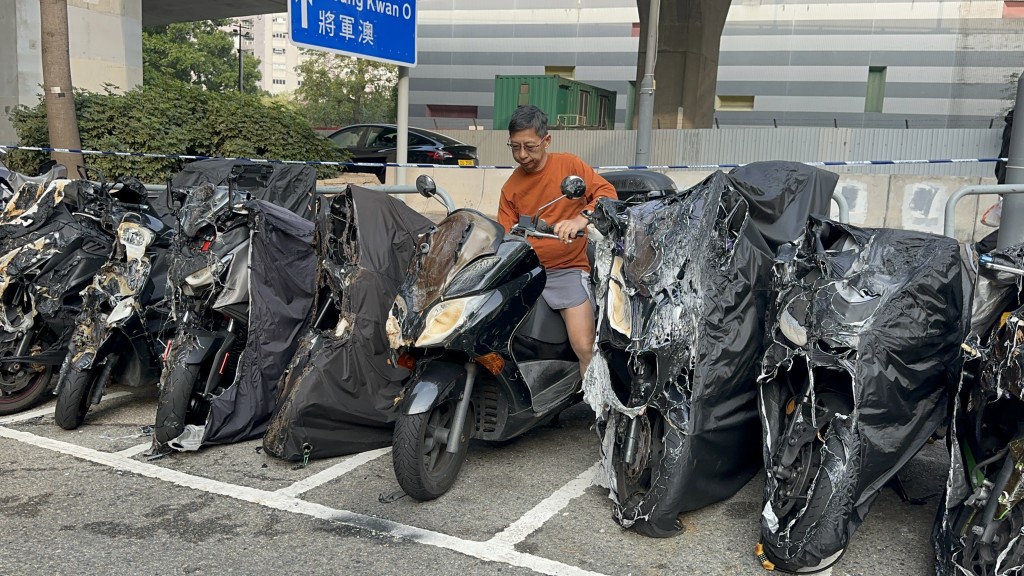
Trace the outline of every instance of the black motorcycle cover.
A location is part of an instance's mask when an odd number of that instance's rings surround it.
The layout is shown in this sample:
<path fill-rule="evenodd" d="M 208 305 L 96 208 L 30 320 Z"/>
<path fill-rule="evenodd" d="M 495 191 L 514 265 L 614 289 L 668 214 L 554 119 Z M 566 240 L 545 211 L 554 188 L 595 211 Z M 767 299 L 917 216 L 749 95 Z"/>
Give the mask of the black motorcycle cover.
<path fill-rule="evenodd" d="M 755 381 L 763 351 L 763 322 L 774 252 L 779 243 L 799 238 L 809 213 L 826 213 L 838 175 L 793 162 L 763 162 L 745 166 L 728 175 L 717 172 L 687 191 L 637 205 L 601 200 L 594 223 L 605 236 L 597 245 L 597 295 L 600 322 L 599 349 L 584 380 L 586 399 L 605 423 L 603 442 L 603 466 L 599 483 L 609 488 L 617 504 L 614 517 L 621 524 L 651 536 L 668 537 L 678 532 L 677 515 L 732 496 L 760 469 L 759 434 Z M 630 420 L 655 411 L 664 423 L 663 450 L 651 455 L 649 483 L 639 494 L 616 494 L 616 475 L 626 474 L 616 446 Z M 625 292 L 632 293 L 632 339 L 610 328 L 609 282 L 614 244 L 621 243 Z M 602 229 L 601 221 L 618 223 Z M 642 442 L 639 451 L 652 451 Z M 609 369 L 617 372 L 615 384 Z"/>
<path fill-rule="evenodd" d="M 956 239 L 908 230 L 861 228 L 812 217 L 802 240 L 779 250 L 773 287 L 777 299 L 770 311 L 759 397 L 764 435 L 764 465 L 771 471 L 780 436 L 786 433 L 787 416 L 811 381 L 817 394 L 852 393 L 852 410 L 846 415 L 828 409 L 825 418 L 852 433 L 828 430 L 820 450 L 822 463 L 807 491 L 811 498 L 796 505 L 796 510 L 817 509 L 813 518 L 778 516 L 772 503 L 783 481 L 774 472 L 768 472 L 761 523 L 761 541 L 768 558 L 788 569 L 813 567 L 843 551 L 883 486 L 915 455 L 947 417 L 948 395 L 960 375 L 960 347 L 966 334 L 970 314 L 965 308 L 965 277 Z M 791 311 L 798 300 L 807 303 L 797 329 L 779 311 Z M 845 457 L 826 459 L 834 433 L 839 435 Z M 811 430 L 823 425 L 811 421 Z"/>
<path fill-rule="evenodd" d="M 234 383 L 212 401 L 202 444 L 226 444 L 258 437 L 265 432 L 276 403 L 278 383 L 298 345 L 300 336 L 307 330 L 310 310 L 313 302 L 314 282 L 317 265 L 312 243 L 314 232 L 313 223 L 279 206 L 260 200 L 252 200 L 245 204 L 250 220 L 250 276 L 248 337 Z"/>
<path fill-rule="evenodd" d="M 247 173 L 238 179 L 236 183 L 237 188 L 251 193 L 253 199 L 264 200 L 283 207 L 308 219 L 311 213 L 311 201 L 315 190 L 316 180 L 316 171 L 314 167 L 306 165 L 275 163 L 256 163 L 245 160 L 207 159 L 190 163 L 172 177 L 172 187 L 177 188 L 193 187 L 205 183 L 217 185 L 227 185 L 233 170 L 237 167 L 247 169 Z M 267 178 L 260 180 L 261 172 L 265 172 Z"/>
<path fill-rule="evenodd" d="M 433 223 L 390 195 L 351 185 L 340 194 L 320 196 L 317 200 L 315 245 L 319 256 L 314 328 L 304 335 L 284 380 L 280 402 L 264 440 L 266 452 L 283 459 L 321 458 L 353 453 L 390 445 L 397 399 L 410 372 L 392 362 L 385 328 L 387 317 L 422 235 Z"/>

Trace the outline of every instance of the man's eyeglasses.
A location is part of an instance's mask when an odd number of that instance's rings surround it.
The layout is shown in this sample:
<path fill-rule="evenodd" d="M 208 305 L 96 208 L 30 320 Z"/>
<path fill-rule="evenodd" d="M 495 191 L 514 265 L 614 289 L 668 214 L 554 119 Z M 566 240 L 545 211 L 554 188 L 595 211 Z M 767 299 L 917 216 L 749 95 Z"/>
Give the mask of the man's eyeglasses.
<path fill-rule="evenodd" d="M 543 141 L 535 143 L 526 143 L 524 144 L 508 142 L 506 144 L 513 153 L 518 153 L 523 150 L 531 154 L 539 150 L 543 146 L 544 142 Z"/>

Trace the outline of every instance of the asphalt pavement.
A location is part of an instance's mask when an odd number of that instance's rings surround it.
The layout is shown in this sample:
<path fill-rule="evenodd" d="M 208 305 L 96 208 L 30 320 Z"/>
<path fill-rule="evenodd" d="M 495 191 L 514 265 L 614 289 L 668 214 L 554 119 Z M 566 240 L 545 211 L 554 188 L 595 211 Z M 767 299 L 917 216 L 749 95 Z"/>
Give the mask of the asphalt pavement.
<path fill-rule="evenodd" d="M 462 576 L 473 574 L 634 575 L 678 574 L 755 576 L 768 574 L 754 560 L 764 476 L 759 474 L 732 498 L 681 517 L 685 532 L 670 539 L 651 539 L 623 529 L 613 522 L 607 490 L 591 484 L 599 449 L 591 409 L 581 404 L 564 413 L 558 424 L 539 428 L 516 440 L 499 444 L 474 441 L 458 483 L 437 501 L 421 503 L 403 496 L 393 473 L 389 449 L 311 462 L 305 468 L 266 455 L 259 439 L 148 460 L 143 453 L 148 444 L 145 427 L 154 421 L 156 391 L 113 388 L 77 431 L 63 431 L 52 422 L 53 401 L 35 410 L 0 420 L 0 575 L 364 574 L 385 575 L 428 574 Z M 884 489 L 831 575 L 917 576 L 935 573 L 930 535 L 948 464 L 942 443 L 928 445 L 899 473 L 911 497 L 930 497 L 924 505 L 905 504 L 892 490 Z"/>

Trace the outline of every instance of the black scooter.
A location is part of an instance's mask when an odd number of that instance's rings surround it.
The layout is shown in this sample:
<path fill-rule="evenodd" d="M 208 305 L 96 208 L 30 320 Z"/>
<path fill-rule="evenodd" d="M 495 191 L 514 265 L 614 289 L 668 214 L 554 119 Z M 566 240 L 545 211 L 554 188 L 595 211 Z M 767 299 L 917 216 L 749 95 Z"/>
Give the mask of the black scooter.
<path fill-rule="evenodd" d="M 182 205 L 179 211 L 179 227 L 172 249 L 172 258 L 168 275 L 173 301 L 177 330 L 164 353 L 165 364 L 153 433 L 155 448 L 167 446 L 179 450 L 197 450 L 202 442 L 202 426 L 209 411 L 209 402 L 232 383 L 247 339 L 248 305 L 248 280 L 250 229 L 244 204 L 249 198 L 248 193 L 236 190 L 233 180 L 229 186 L 200 185 L 188 192 L 174 191 Z"/>
<path fill-rule="evenodd" d="M 563 319 L 541 297 L 547 276 L 526 236 L 554 238 L 549 227 L 537 217 L 523 217 L 510 235 L 495 221 L 472 209 L 457 209 L 424 236 L 420 253 L 410 265 L 409 277 L 400 290 L 387 324 L 392 349 L 405 350 L 396 361 L 415 370 L 402 395 L 393 440 L 393 465 L 398 482 L 407 494 L 420 501 L 438 498 L 452 487 L 464 462 L 470 437 L 493 441 L 508 440 L 539 425 L 582 399 L 578 360 L 572 351 Z M 561 183 L 564 198 L 581 198 L 585 192 L 585 183 L 573 175 Z M 433 180 L 424 175 L 416 180 L 417 189 L 428 198 L 437 191 Z"/>
<path fill-rule="evenodd" d="M 160 374 L 160 357 L 167 337 L 169 309 L 165 302 L 167 279 L 167 253 L 173 230 L 153 214 L 130 212 L 124 215 L 116 231 L 116 241 L 109 259 L 97 273 L 92 282 L 82 293 L 82 310 L 70 342 L 69 352 L 62 366 L 56 392 L 55 423 L 69 431 L 81 425 L 90 407 L 99 403 L 110 381 L 132 386 L 156 385 Z"/>
<path fill-rule="evenodd" d="M 34 183 L 24 184 L 0 214 L 0 364 L 0 415 L 11 414 L 25 409 L 38 402 L 51 387 L 52 377 L 65 358 L 82 300 L 80 294 L 110 255 L 114 229 L 125 211 L 141 209 L 137 199 L 146 192 L 119 182 L 109 186 L 100 176 L 100 182 L 58 179 L 45 186 Z"/>

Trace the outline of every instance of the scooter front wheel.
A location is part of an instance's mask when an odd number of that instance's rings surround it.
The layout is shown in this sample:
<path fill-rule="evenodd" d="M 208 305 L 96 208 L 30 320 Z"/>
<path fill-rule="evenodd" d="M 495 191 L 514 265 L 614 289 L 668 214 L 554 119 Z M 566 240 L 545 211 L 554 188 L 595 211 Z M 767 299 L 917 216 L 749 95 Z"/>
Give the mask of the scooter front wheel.
<path fill-rule="evenodd" d="M 63 383 L 59 386 L 60 391 L 57 397 L 54 417 L 57 425 L 66 430 L 76 430 L 83 422 L 88 411 L 92 391 L 97 384 L 102 370 L 97 371 L 92 369 L 78 370 L 70 367 L 67 372 Z"/>
<path fill-rule="evenodd" d="M 153 434 L 154 440 L 161 445 L 165 444 L 181 435 L 185 428 L 187 411 L 191 395 L 198 379 L 200 368 L 199 364 L 180 364 L 171 369 L 161 388 L 159 397 Z"/>
<path fill-rule="evenodd" d="M 437 406 L 425 413 L 400 416 L 397 420 L 393 438 L 392 456 L 395 473 L 400 486 L 410 496 L 417 500 L 424 501 L 436 499 L 448 491 L 454 483 L 468 452 L 468 442 L 474 419 L 472 404 L 469 407 L 462 433 L 458 439 L 453 440 L 458 443 L 454 454 L 447 451 L 448 446 L 452 441 L 450 429 L 455 417 L 457 402 L 452 400 Z"/>

